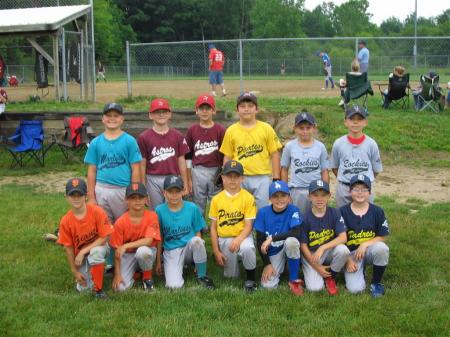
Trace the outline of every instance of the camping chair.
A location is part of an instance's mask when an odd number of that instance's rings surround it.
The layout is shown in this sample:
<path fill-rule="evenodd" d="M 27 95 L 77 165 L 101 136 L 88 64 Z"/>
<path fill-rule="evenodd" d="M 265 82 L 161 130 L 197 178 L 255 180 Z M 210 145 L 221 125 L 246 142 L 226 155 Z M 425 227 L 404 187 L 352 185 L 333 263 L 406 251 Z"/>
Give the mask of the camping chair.
<path fill-rule="evenodd" d="M 64 126 L 65 130 L 61 138 L 56 140 L 56 143 L 66 159 L 69 159 L 70 152 L 74 153 L 78 153 L 87 148 L 90 142 L 95 136 L 92 128 L 89 124 L 88 118 L 80 116 L 72 117 L 64 117 Z"/>
<path fill-rule="evenodd" d="M 422 111 L 429 108 L 435 112 L 442 111 L 444 107 L 441 101 L 442 94 L 442 90 L 439 86 L 439 77 L 438 75 L 432 78 L 423 74 L 420 78 L 420 83 L 422 88 L 417 98 L 418 102 L 416 110 Z"/>
<path fill-rule="evenodd" d="M 12 157 L 11 168 L 14 168 L 18 166 L 22 167 L 29 161 L 34 159 L 42 166 L 44 166 L 44 160 L 47 152 L 53 144 L 53 141 L 45 148 L 43 143 L 44 139 L 43 121 L 39 120 L 22 120 L 13 135 L 7 138 L 9 140 L 15 142 L 17 146 L 7 148 Z"/>
<path fill-rule="evenodd" d="M 346 105 L 352 100 L 356 100 L 355 104 L 359 104 L 363 106 L 367 110 L 367 102 L 368 94 L 373 95 L 373 91 L 369 80 L 368 82 L 367 73 L 357 74 L 346 73 L 346 83 L 347 87 L 344 93 L 344 105 Z"/>
<path fill-rule="evenodd" d="M 400 107 L 405 111 L 409 106 L 409 74 L 404 74 L 403 76 L 399 76 L 393 73 L 389 78 L 389 84 L 387 88 L 387 94 L 385 93 L 385 89 L 381 88 L 387 85 L 383 84 L 378 84 L 379 88 L 383 101 L 383 107 L 387 109 L 390 104 Z"/>

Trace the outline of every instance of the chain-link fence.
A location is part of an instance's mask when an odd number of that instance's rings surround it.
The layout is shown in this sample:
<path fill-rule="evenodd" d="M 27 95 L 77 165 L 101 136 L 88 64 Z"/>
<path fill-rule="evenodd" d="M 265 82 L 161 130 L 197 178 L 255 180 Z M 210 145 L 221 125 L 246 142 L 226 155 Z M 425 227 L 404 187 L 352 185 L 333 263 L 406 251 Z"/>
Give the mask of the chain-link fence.
<path fill-rule="evenodd" d="M 129 95 L 132 95 L 132 81 L 171 79 L 195 79 L 208 77 L 208 45 L 212 43 L 225 54 L 224 76 L 229 79 L 239 79 L 241 90 L 245 89 L 245 80 L 260 79 L 294 79 L 321 78 L 323 70 L 322 62 L 316 55 L 317 50 L 327 52 L 331 58 L 334 76 L 342 76 L 350 70 L 350 64 L 357 54 L 359 38 L 324 38 L 266 39 L 204 41 L 134 44 L 128 44 L 127 57 Z M 369 74 L 371 78 L 386 78 L 396 65 L 403 65 L 413 78 L 432 69 L 443 73 L 450 67 L 450 36 L 445 37 L 380 37 L 364 38 L 370 51 L 370 61 Z"/>

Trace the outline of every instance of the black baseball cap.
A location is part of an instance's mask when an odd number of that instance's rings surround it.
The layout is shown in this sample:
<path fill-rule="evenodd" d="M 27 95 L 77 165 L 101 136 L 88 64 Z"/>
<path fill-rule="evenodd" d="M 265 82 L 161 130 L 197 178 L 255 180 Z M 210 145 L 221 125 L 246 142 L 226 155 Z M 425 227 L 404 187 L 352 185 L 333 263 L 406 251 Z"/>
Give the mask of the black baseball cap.
<path fill-rule="evenodd" d="M 105 114 L 112 110 L 114 110 L 118 112 L 119 114 L 123 114 L 123 108 L 120 104 L 112 102 L 113 103 L 109 103 L 105 104 L 104 108 L 103 109 L 103 114 Z"/>
<path fill-rule="evenodd" d="M 362 183 L 362 184 L 366 185 L 369 190 L 370 193 L 371 189 L 371 182 L 369 178 L 369 177 L 363 174 L 359 174 L 354 176 L 350 179 L 350 188 L 354 185 L 358 183 Z"/>
<path fill-rule="evenodd" d="M 318 179 L 319 180 L 314 180 L 310 183 L 309 188 L 309 192 L 310 194 L 315 192 L 316 191 L 320 190 L 324 190 L 325 192 L 330 193 L 330 188 L 328 183 L 322 180 Z"/>
<path fill-rule="evenodd" d="M 87 195 L 87 186 L 86 181 L 80 178 L 72 178 L 67 181 L 66 186 L 66 195 L 71 195 L 77 192 L 83 195 Z"/>
<path fill-rule="evenodd" d="M 242 164 L 235 160 L 230 160 L 223 166 L 222 173 L 224 175 L 226 175 L 230 173 L 236 173 L 240 175 L 242 175 L 244 174 L 244 170 Z"/>
<path fill-rule="evenodd" d="M 164 180 L 163 186 L 164 190 L 168 190 L 172 188 L 177 188 L 181 190 L 185 189 L 184 188 L 184 184 L 183 181 L 180 176 L 174 175 L 168 175 Z"/>
<path fill-rule="evenodd" d="M 131 183 L 126 189 L 126 198 L 127 198 L 133 195 L 138 195 L 142 197 L 147 197 L 147 192 L 146 188 L 144 184 L 140 182 L 135 182 L 137 183 Z"/>
<path fill-rule="evenodd" d="M 358 44 L 364 44 L 362 45 L 366 46 L 366 41 L 361 39 L 358 41 Z"/>
<path fill-rule="evenodd" d="M 241 103 L 245 101 L 253 102 L 256 106 L 258 106 L 257 102 L 257 98 L 253 93 L 249 92 L 245 92 L 238 96 L 236 105 L 238 106 Z"/>
<path fill-rule="evenodd" d="M 353 105 L 351 106 L 347 106 L 345 110 L 345 119 L 350 118 L 357 114 L 358 114 L 364 118 L 365 120 L 368 116 L 367 110 L 362 106 L 358 105 Z"/>
<path fill-rule="evenodd" d="M 314 117 L 315 116 L 313 116 L 307 112 L 300 112 L 295 118 L 295 126 L 296 126 L 303 122 L 306 122 L 314 126 L 316 125 L 316 121 Z"/>

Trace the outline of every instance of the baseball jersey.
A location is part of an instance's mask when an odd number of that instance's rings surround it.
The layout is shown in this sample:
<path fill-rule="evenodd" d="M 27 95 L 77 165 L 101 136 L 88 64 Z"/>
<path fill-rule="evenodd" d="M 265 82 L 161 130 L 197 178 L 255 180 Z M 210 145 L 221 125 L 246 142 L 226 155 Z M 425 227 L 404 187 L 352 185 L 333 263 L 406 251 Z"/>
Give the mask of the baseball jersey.
<path fill-rule="evenodd" d="M 59 227 L 59 233 L 57 243 L 67 247 L 74 247 L 75 257 L 83 247 L 95 241 L 100 237 L 103 238 L 109 235 L 113 232 L 113 226 L 109 223 L 109 219 L 103 209 L 97 205 L 87 204 L 86 207 L 86 215 L 81 219 L 76 218 L 72 210 L 69 210 L 61 219 Z"/>
<path fill-rule="evenodd" d="M 331 67 L 331 60 L 327 53 L 322 53 L 322 60 L 324 64 L 324 66 L 329 67 Z"/>
<path fill-rule="evenodd" d="M 225 127 L 216 123 L 210 128 L 205 128 L 197 124 L 192 125 L 188 130 L 186 136 L 187 145 L 191 151 L 192 163 L 194 166 L 201 165 L 207 167 L 222 167 L 223 155 L 219 152 L 225 133 Z"/>
<path fill-rule="evenodd" d="M 216 220 L 217 224 L 217 232 L 219 237 L 236 237 L 241 233 L 245 226 L 244 219 L 255 219 L 256 213 L 256 205 L 254 197 L 249 192 L 242 188 L 237 194 L 231 195 L 226 191 L 224 190 L 212 198 L 209 214 L 210 219 Z"/>
<path fill-rule="evenodd" d="M 289 204 L 286 209 L 281 212 L 275 212 L 270 204 L 258 210 L 254 224 L 254 229 L 259 232 L 264 233 L 268 236 L 273 236 L 288 232 L 293 228 L 300 226 L 303 221 L 298 208 L 292 204 Z M 268 250 L 268 255 L 270 256 L 275 255 L 283 248 L 284 240 L 279 240 L 281 241 L 272 242 Z"/>
<path fill-rule="evenodd" d="M 180 173 L 178 162 L 178 158 L 189 152 L 189 148 L 185 139 L 181 133 L 177 130 L 172 128 L 164 135 L 159 134 L 151 128 L 149 128 L 138 136 L 138 144 L 141 151 L 142 155 L 147 161 L 146 174 L 151 175 L 168 175 L 170 174 L 179 175 Z"/>
<path fill-rule="evenodd" d="M 351 178 L 355 175 L 360 174 L 367 175 L 371 181 L 375 181 L 374 172 L 378 173 L 383 170 L 379 151 L 377 144 L 373 139 L 366 135 L 364 141 L 358 145 L 350 143 L 346 135 L 336 139 L 333 145 L 331 156 L 330 168 L 338 168 L 338 173 L 337 180 L 344 183 L 349 183 Z"/>
<path fill-rule="evenodd" d="M 369 50 L 365 47 L 361 49 L 360 49 L 358 53 L 358 60 L 360 64 L 368 64 L 369 62 L 370 54 Z"/>
<path fill-rule="evenodd" d="M 183 205 L 181 209 L 177 211 L 171 211 L 166 202 L 156 207 L 156 211 L 159 220 L 163 241 L 163 247 L 167 250 L 171 250 L 183 247 L 200 231 L 207 226 L 198 207 L 194 203 L 187 201 L 183 201 Z"/>
<path fill-rule="evenodd" d="M 96 181 L 103 183 L 118 186 L 125 187 L 130 184 L 132 171 L 131 165 L 140 162 L 142 158 L 135 139 L 130 135 L 124 132 L 117 138 L 110 140 L 105 137 L 103 133 L 97 137 L 91 142 L 83 161 L 87 164 L 96 166 L 97 170 L 96 175 Z"/>
<path fill-rule="evenodd" d="M 110 238 L 110 244 L 113 248 L 117 248 L 127 243 L 136 241 L 145 238 L 152 238 L 153 240 L 151 246 L 155 248 L 161 239 L 159 224 L 157 214 L 151 211 L 145 210 L 140 223 L 136 224 L 132 223 L 128 212 L 125 213 L 117 219 L 114 225 L 114 231 Z M 136 248 L 131 248 L 126 251 L 131 254 L 136 251 Z"/>
<path fill-rule="evenodd" d="M 212 49 L 209 54 L 209 60 L 211 61 L 210 70 L 213 71 L 222 71 L 225 60 L 225 59 L 224 55 L 222 51 L 216 49 Z"/>
<path fill-rule="evenodd" d="M 331 241 L 340 234 L 347 230 L 344 219 L 338 209 L 327 207 L 326 211 L 323 217 L 317 217 L 310 209 L 304 216 L 304 224 L 302 227 L 300 242 L 308 245 L 308 248 L 312 251 L 316 251 L 321 246 Z"/>
<path fill-rule="evenodd" d="M 321 174 L 323 170 L 327 170 L 328 168 L 327 152 L 325 146 L 322 142 L 315 140 L 311 146 L 305 146 L 301 145 L 297 138 L 288 142 L 283 149 L 281 160 L 281 167 L 288 168 L 290 172 L 289 187 L 308 188 L 311 181 L 321 179 Z"/>
<path fill-rule="evenodd" d="M 226 130 L 220 152 L 232 159 L 240 162 L 244 166 L 244 175 L 266 175 L 272 173 L 272 165 L 270 157 L 273 153 L 279 150 L 282 146 L 277 135 L 273 129 L 267 122 L 256 121 L 256 125 L 251 128 L 245 128 L 238 122 L 233 124 Z"/>
<path fill-rule="evenodd" d="M 369 204 L 369 209 L 362 217 L 354 214 L 351 208 L 351 204 L 343 206 L 340 210 L 343 218 L 347 227 L 347 245 L 350 251 L 356 250 L 359 246 L 359 245 L 376 237 L 377 236 L 385 236 L 389 235 L 389 226 L 386 218 L 383 209 L 373 204 Z"/>

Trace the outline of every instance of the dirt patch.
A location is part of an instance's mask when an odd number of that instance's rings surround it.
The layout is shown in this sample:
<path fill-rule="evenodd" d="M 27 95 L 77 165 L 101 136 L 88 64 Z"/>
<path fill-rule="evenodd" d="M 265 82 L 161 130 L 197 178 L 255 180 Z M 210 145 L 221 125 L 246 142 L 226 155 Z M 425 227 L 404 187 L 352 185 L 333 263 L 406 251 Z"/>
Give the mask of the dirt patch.
<path fill-rule="evenodd" d="M 59 193 L 57 192 L 65 193 L 65 185 L 68 179 L 78 176 L 78 174 L 74 172 L 59 172 L 55 173 L 51 172 L 51 173 L 33 175 L 27 176 L 13 177 L 7 176 L 0 178 L 0 186 L 8 184 L 27 185 L 35 186 L 38 191 L 45 193 Z"/>

